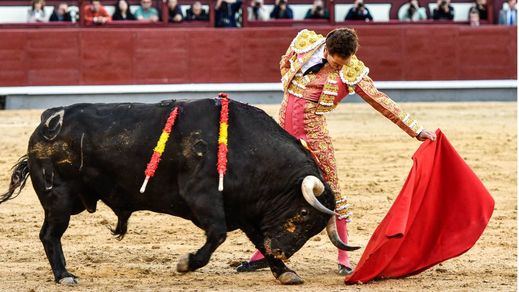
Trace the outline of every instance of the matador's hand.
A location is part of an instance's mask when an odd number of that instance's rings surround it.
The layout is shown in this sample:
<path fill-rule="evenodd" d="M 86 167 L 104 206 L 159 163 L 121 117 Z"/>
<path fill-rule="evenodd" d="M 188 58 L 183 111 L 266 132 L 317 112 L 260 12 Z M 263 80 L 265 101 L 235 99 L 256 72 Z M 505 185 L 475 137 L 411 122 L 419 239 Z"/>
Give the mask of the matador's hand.
<path fill-rule="evenodd" d="M 425 129 L 424 129 L 415 137 L 420 141 L 424 141 L 428 139 L 432 141 L 435 141 L 436 139 L 436 134 L 433 132 L 429 131 Z"/>

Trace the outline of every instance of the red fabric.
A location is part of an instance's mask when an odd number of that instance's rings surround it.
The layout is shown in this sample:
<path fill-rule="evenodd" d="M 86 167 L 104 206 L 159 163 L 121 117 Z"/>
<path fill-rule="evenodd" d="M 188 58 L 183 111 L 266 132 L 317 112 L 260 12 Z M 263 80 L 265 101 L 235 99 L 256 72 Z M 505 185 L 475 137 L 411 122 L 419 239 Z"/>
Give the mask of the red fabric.
<path fill-rule="evenodd" d="M 346 284 L 363 283 L 375 279 L 405 277 L 419 273 L 441 262 L 462 254 L 472 247 L 485 229 L 493 211 L 494 201 L 481 182 L 455 150 L 441 131 L 437 130 L 437 141 L 425 141 L 413 156 L 413 166 L 403 188 L 386 216 L 374 232 L 353 274 L 345 279 Z"/>

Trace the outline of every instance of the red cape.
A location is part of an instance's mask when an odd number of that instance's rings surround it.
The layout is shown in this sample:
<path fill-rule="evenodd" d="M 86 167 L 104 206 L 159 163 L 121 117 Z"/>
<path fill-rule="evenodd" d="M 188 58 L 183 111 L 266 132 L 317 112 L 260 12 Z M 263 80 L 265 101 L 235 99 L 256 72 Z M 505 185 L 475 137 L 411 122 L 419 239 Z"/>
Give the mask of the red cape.
<path fill-rule="evenodd" d="M 442 132 L 438 128 L 436 141 L 427 141 L 422 144 L 413 156 L 414 164 L 402 189 L 391 208 L 372 236 L 353 274 L 345 280 L 345 284 L 365 283 L 374 279 L 407 277 L 419 273 L 441 262 L 462 254 L 474 245 L 486 227 L 494 208 L 494 201 L 482 183 L 457 153 Z"/>

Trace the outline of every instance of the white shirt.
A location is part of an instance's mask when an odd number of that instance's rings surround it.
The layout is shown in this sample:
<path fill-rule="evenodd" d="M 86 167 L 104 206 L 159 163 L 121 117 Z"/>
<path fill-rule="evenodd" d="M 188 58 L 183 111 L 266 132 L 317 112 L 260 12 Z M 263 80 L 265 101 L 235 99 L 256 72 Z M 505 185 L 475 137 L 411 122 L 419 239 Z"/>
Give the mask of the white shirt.
<path fill-rule="evenodd" d="M 324 52 L 325 44 L 322 44 L 320 48 L 314 52 L 308 61 L 302 66 L 301 70 L 303 73 L 307 70 L 313 66 L 317 64 L 322 63 L 322 59 L 324 58 Z"/>

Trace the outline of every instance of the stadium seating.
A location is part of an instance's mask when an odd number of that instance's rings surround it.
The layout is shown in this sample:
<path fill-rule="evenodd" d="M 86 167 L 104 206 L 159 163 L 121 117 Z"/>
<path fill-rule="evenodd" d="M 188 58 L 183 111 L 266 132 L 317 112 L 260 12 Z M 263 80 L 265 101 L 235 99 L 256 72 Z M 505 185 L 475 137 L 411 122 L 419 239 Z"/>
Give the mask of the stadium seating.
<path fill-rule="evenodd" d="M 26 23 L 27 21 L 28 10 L 29 10 L 31 6 L 0 6 L 0 23 Z M 54 9 L 54 6 L 46 6 L 45 11 L 47 20 L 49 19 Z M 76 14 L 80 11 L 77 6 L 70 6 L 71 11 Z"/>
<path fill-rule="evenodd" d="M 366 7 L 370 10 L 375 22 L 392 22 L 398 20 L 398 12 L 407 1 L 401 0 L 367 0 Z M 0 23 L 26 23 L 27 17 L 27 12 L 30 7 L 28 0 L 9 0 L 11 1 L 0 0 Z M 343 22 L 348 10 L 353 7 L 352 0 L 338 0 L 328 3 L 334 10 L 332 22 Z M 468 10 L 473 6 L 471 0 L 452 0 L 451 5 L 454 7 L 455 15 L 454 21 L 461 22 L 468 22 Z M 303 20 L 307 11 L 312 7 L 312 0 L 290 0 L 289 4 L 294 14 L 294 20 L 299 21 Z M 422 1 L 422 6 L 426 8 L 429 18 L 437 5 L 435 0 L 429 0 L 426 2 Z M 184 16 L 194 0 L 180 0 L 179 2 Z M 59 1 L 53 0 L 47 2 L 46 11 L 49 18 L 55 6 Z M 113 1 L 102 1 L 105 7 L 111 15 L 114 11 Z M 273 10 L 275 0 L 265 0 L 265 6 L 269 12 Z M 70 6 L 74 13 L 79 13 L 78 5 L 78 1 L 69 2 Z M 139 7 L 139 0 L 130 0 L 131 8 L 133 12 Z M 202 1 L 204 10 L 210 11 L 209 1 Z M 277 21 L 275 25 L 282 25 L 291 23 L 284 21 Z M 162 2 L 156 1 L 154 6 L 159 7 Z M 255 23 L 254 26 L 261 26 L 261 23 Z M 250 1 L 246 1 L 243 5 L 248 5 Z M 497 0 L 498 4 L 499 5 L 501 0 Z M 266 22 L 265 26 L 270 26 Z"/>

